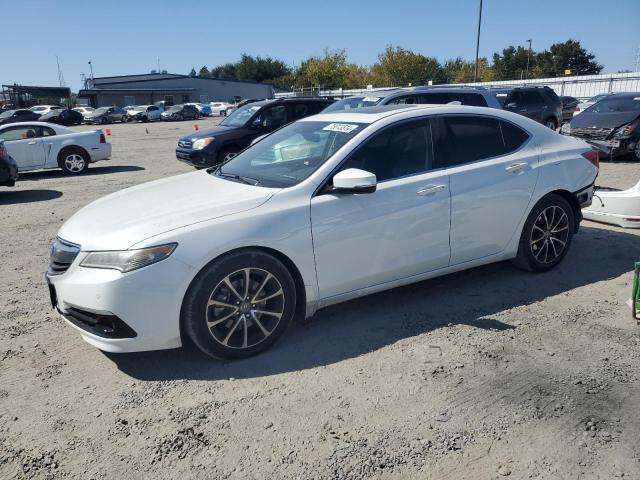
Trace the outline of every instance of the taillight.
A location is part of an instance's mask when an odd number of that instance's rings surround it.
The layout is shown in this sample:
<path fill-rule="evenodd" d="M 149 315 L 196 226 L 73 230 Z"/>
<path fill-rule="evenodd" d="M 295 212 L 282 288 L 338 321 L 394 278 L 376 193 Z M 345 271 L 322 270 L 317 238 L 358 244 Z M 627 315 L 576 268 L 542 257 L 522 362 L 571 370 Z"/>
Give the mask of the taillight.
<path fill-rule="evenodd" d="M 589 151 L 582 154 L 582 156 L 590 162 L 597 168 L 599 168 L 600 161 L 599 160 L 599 153 L 597 150 L 593 149 Z"/>
<path fill-rule="evenodd" d="M 578 106 L 576 106 L 575 109 L 576 112 L 580 112 L 580 107 Z"/>
<path fill-rule="evenodd" d="M 102 144 L 106 143 L 106 138 L 104 134 L 102 132 L 100 135 L 100 143 Z"/>
<path fill-rule="evenodd" d="M 8 155 L 6 148 L 4 146 L 0 146 L 0 158 L 6 158 Z"/>

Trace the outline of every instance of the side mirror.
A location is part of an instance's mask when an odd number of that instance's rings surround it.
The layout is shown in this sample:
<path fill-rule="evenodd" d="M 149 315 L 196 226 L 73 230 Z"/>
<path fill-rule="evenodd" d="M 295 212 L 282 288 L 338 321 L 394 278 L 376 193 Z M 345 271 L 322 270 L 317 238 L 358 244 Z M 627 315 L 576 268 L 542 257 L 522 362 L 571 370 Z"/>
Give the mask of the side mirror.
<path fill-rule="evenodd" d="M 333 187 L 332 192 L 339 193 L 372 193 L 376 191 L 377 181 L 375 174 L 363 170 L 352 168 L 337 173 L 333 178 Z"/>
<path fill-rule="evenodd" d="M 253 120 L 252 125 L 254 127 L 259 128 L 263 125 L 262 124 L 261 118 L 255 118 L 257 119 Z"/>
<path fill-rule="evenodd" d="M 509 102 L 511 103 L 507 103 L 505 106 L 506 109 L 514 109 L 518 107 L 517 103 L 515 102 Z"/>

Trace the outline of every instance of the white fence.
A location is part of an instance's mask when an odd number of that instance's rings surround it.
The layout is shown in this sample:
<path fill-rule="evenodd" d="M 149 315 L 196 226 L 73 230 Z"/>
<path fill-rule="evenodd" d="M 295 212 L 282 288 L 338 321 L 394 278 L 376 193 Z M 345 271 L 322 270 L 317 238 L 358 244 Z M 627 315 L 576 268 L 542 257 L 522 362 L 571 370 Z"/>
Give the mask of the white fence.
<path fill-rule="evenodd" d="M 594 75 L 584 76 L 561 77 L 538 79 L 502 81 L 452 84 L 449 86 L 462 86 L 505 87 L 513 87 L 531 85 L 545 85 L 553 88 L 558 95 L 572 96 L 582 100 L 601 93 L 618 92 L 640 92 L 640 72 Z M 276 98 L 296 96 L 319 96 L 347 97 L 353 95 L 365 94 L 392 87 L 384 87 L 369 89 L 343 89 L 327 90 L 320 88 L 313 88 L 295 92 L 275 93 Z"/>

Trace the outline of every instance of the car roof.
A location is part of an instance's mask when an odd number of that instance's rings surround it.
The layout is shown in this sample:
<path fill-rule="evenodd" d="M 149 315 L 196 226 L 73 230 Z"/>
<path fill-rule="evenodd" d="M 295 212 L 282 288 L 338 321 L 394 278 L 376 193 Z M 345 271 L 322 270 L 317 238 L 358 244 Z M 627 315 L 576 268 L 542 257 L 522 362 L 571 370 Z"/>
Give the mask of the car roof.
<path fill-rule="evenodd" d="M 4 129 L 8 127 L 17 126 L 43 126 L 53 128 L 54 130 L 62 126 L 46 122 L 30 121 L 26 122 L 16 122 L 0 125 L 0 129 Z M 65 126 L 61 128 L 66 128 Z"/>
<path fill-rule="evenodd" d="M 614 96 L 617 98 L 627 99 L 631 99 L 636 97 L 640 97 L 640 92 L 616 92 L 618 93 L 613 93 L 609 96 Z"/>
<path fill-rule="evenodd" d="M 298 121 L 310 121 L 349 122 L 370 124 L 382 119 L 393 115 L 411 110 L 423 110 L 434 109 L 443 105 L 423 105 L 388 105 L 368 107 L 364 107 L 348 110 L 338 110 L 319 114 L 301 119 Z"/>

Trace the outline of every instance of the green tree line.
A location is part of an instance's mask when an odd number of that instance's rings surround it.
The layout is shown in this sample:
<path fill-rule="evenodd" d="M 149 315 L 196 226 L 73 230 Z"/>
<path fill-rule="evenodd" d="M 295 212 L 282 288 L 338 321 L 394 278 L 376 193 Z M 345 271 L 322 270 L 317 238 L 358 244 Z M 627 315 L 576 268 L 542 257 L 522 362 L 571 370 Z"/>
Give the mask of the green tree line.
<path fill-rule="evenodd" d="M 322 55 L 310 57 L 295 67 L 291 67 L 281 60 L 243 54 L 239 61 L 210 68 L 204 66 L 197 72 L 193 67 L 189 75 L 194 76 L 256 81 L 273 83 L 277 88 L 296 89 L 312 87 L 332 88 L 363 88 L 368 85 L 379 86 L 404 86 L 425 84 L 431 81 L 435 84 L 473 82 L 475 73 L 475 62 L 458 57 L 440 63 L 437 59 L 396 46 L 388 46 L 372 66 L 361 66 L 349 61 L 345 50 L 325 50 Z M 595 60 L 595 55 L 585 50 L 578 41 L 570 40 L 554 44 L 544 51 L 536 52 L 520 46 L 511 46 L 493 54 L 491 59 L 479 58 L 478 81 L 517 80 L 528 78 L 542 78 L 569 75 L 585 75 L 598 74 L 604 68 Z"/>

